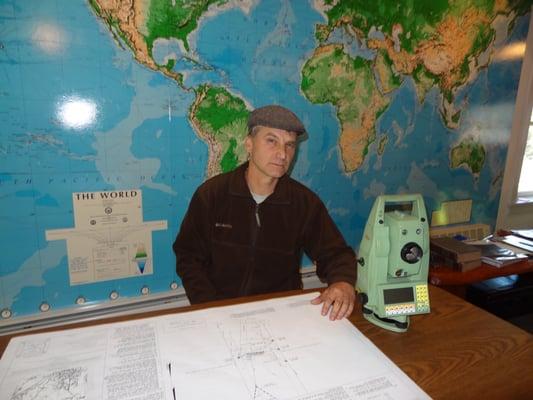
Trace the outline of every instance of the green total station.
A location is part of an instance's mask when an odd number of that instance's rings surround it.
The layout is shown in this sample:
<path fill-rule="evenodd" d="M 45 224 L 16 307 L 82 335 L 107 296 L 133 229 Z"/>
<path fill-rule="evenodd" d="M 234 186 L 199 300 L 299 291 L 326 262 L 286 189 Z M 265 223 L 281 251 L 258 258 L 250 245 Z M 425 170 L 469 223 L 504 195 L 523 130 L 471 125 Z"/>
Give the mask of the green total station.
<path fill-rule="evenodd" d="M 424 202 L 421 194 L 410 194 L 406 195 L 380 195 L 375 201 L 365 227 L 359 250 L 357 268 L 358 276 L 356 286 L 364 317 L 369 321 L 383 328 L 397 332 L 404 332 L 409 328 L 409 315 L 421 314 L 430 312 L 428 288 L 429 248 L 429 230 Z"/>

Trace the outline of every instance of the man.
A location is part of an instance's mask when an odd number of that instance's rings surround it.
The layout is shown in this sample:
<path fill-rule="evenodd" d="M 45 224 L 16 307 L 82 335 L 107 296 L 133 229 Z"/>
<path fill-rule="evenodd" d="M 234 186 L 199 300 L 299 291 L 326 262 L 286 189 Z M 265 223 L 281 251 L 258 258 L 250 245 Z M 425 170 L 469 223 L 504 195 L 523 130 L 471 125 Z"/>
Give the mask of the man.
<path fill-rule="evenodd" d="M 280 106 L 272 105 L 256 109 L 249 116 L 247 136 L 244 143 L 249 160 L 234 171 L 216 176 L 202 184 L 194 194 L 173 247 L 177 260 L 177 273 L 181 277 L 187 296 L 192 304 L 219 299 L 302 288 L 302 283 L 299 268 L 303 251 L 316 262 L 318 277 L 329 285 L 321 295 L 313 300 L 313 304 L 322 304 L 322 314 L 333 320 L 349 316 L 353 310 L 355 298 L 356 263 L 354 252 L 345 242 L 320 199 L 310 190 L 287 175 L 296 151 L 298 137 L 306 132 L 303 124 L 293 112 Z"/>

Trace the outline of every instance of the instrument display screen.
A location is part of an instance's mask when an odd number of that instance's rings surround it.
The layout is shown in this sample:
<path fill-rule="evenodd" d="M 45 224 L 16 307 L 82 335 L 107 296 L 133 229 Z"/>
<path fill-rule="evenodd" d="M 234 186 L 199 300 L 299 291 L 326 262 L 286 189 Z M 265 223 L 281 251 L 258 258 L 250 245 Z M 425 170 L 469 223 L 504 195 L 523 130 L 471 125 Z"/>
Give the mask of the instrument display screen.
<path fill-rule="evenodd" d="M 384 296 L 384 304 L 390 304 L 414 302 L 414 292 L 412 287 L 404 287 L 406 288 L 401 288 L 387 289 L 383 290 Z"/>

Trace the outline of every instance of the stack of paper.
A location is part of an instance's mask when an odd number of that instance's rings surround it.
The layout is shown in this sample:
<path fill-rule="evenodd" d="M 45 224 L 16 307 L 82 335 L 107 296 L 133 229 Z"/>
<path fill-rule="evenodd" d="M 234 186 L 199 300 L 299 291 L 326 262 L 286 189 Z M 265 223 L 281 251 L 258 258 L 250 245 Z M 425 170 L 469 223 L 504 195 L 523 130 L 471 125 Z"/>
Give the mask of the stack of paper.
<path fill-rule="evenodd" d="M 198 400 L 254 400 L 288 399 L 292 400 L 375 399 L 429 399 L 418 386 L 347 320 L 333 321 L 320 315 L 320 307 L 309 303 L 318 293 L 303 295 L 158 317 L 86 328 L 18 337 L 11 340 L 0 362 L 0 399 L 30 399 L 175 400 L 179 399 Z"/>
<path fill-rule="evenodd" d="M 511 235 L 507 235 L 501 238 L 502 241 L 512 246 L 516 247 L 529 253 L 529 254 L 533 254 L 533 230 L 513 230 Z"/>
<path fill-rule="evenodd" d="M 528 259 L 527 255 L 523 254 L 516 253 L 508 248 L 501 247 L 495 244 L 490 243 L 486 244 L 470 244 L 481 250 L 481 260 L 485 263 L 493 266 L 500 267 L 515 263 L 524 260 Z"/>

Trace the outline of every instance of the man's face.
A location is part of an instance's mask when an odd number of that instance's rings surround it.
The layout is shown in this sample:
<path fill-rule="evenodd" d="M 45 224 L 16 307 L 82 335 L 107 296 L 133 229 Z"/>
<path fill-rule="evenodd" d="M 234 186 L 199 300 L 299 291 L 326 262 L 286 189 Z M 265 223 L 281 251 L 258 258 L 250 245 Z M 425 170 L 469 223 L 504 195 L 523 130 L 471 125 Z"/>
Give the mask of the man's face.
<path fill-rule="evenodd" d="M 245 141 L 245 147 L 250 157 L 249 167 L 262 175 L 274 178 L 281 178 L 288 170 L 295 155 L 297 142 L 296 139 L 296 133 L 274 128 L 266 127 L 257 127 L 254 135 L 248 135 Z"/>

